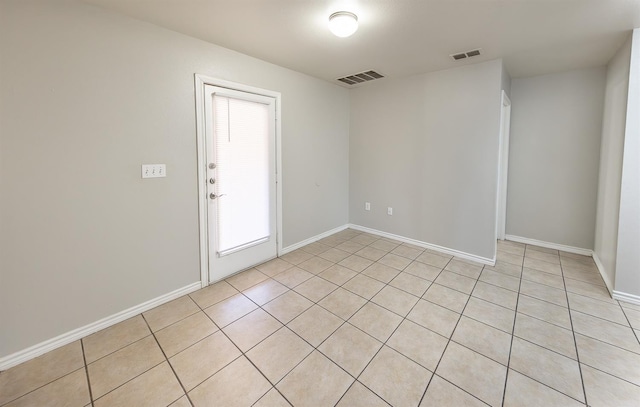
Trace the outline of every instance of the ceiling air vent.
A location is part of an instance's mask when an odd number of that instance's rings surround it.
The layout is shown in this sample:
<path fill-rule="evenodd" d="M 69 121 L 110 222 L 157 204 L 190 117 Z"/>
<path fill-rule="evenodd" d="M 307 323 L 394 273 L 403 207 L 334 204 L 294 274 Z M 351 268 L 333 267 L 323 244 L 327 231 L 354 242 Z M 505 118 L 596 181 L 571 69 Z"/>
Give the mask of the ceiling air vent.
<path fill-rule="evenodd" d="M 450 56 L 452 59 L 456 61 L 481 55 L 481 48 L 477 49 L 476 49 L 464 52 L 452 54 Z"/>
<path fill-rule="evenodd" d="M 384 76 L 372 70 L 367 71 L 339 78 L 336 80 L 349 85 L 354 85 L 370 81 L 377 79 L 383 78 Z"/>

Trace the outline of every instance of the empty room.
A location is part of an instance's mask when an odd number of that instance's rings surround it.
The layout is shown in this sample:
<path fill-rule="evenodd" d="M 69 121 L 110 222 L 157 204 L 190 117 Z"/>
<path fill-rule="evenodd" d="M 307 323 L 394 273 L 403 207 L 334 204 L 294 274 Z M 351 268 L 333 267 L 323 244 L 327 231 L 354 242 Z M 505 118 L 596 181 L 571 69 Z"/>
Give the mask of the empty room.
<path fill-rule="evenodd" d="M 399 406 L 640 406 L 640 0 L 0 0 L 0 406 L 257 406 Z"/>

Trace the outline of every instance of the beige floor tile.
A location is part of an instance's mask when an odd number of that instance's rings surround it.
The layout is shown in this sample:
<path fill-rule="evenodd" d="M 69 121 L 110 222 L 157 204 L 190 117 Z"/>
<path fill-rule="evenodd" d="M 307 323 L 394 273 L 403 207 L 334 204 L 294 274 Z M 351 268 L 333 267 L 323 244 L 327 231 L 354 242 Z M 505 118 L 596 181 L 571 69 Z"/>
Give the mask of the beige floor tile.
<path fill-rule="evenodd" d="M 534 251 L 544 253 L 552 254 L 558 256 L 559 256 L 559 251 L 555 249 L 552 249 L 534 245 L 526 245 L 527 251 Z"/>
<path fill-rule="evenodd" d="M 568 396 L 523 375 L 513 370 L 509 370 L 505 394 L 504 407 L 527 407 L 531 406 L 558 407 L 577 407 L 585 405 L 573 399 Z"/>
<path fill-rule="evenodd" d="M 379 281 L 369 277 L 365 275 L 360 274 L 349 281 L 343 285 L 343 289 L 344 288 L 366 299 L 370 299 L 382 289 L 386 285 Z"/>
<path fill-rule="evenodd" d="M 277 385 L 277 389 L 295 406 L 334 406 L 355 380 L 317 350 L 311 354 L 291 372 Z M 313 388 L 313 392 L 308 390 Z"/>
<path fill-rule="evenodd" d="M 640 386 L 640 355 L 579 334 L 575 335 L 578 352 L 581 363 L 595 368 Z"/>
<path fill-rule="evenodd" d="M 431 282 L 427 280 L 417 277 L 411 274 L 405 272 L 401 272 L 388 284 L 392 286 L 419 297 L 424 294 L 431 284 Z"/>
<path fill-rule="evenodd" d="M 391 405 L 400 407 L 407 406 L 415 406 L 419 403 L 432 375 L 430 371 L 385 345 L 367 367 L 358 380 L 379 395 Z"/>
<path fill-rule="evenodd" d="M 298 249 L 280 256 L 281 259 L 285 261 L 294 265 L 297 265 L 313 257 L 313 254 L 312 254 L 300 249 Z"/>
<path fill-rule="evenodd" d="M 5 405 L 7 407 L 25 407 L 48 406 L 54 407 L 58 406 L 79 407 L 83 407 L 91 402 L 85 369 L 82 368 L 75 371 L 29 393 L 10 403 Z"/>
<path fill-rule="evenodd" d="M 357 327 L 382 342 L 386 341 L 403 319 L 399 316 L 373 303 L 369 302 L 357 312 L 354 316 L 349 319 L 349 323 Z"/>
<path fill-rule="evenodd" d="M 514 331 L 514 335 L 533 343 L 559 353 L 572 359 L 576 360 L 577 356 L 574 337 L 572 331 L 560 327 L 526 315 L 521 313 L 517 313 Z"/>
<path fill-rule="evenodd" d="M 287 324 L 289 328 L 299 335 L 313 346 L 317 347 L 337 329 L 344 321 L 318 305 L 315 305 L 306 311 Z"/>
<path fill-rule="evenodd" d="M 568 309 L 563 307 L 533 298 L 525 296 L 520 296 L 518 304 L 518 312 L 531 316 L 561 327 L 567 329 L 571 329 L 571 324 Z"/>
<path fill-rule="evenodd" d="M 533 281 L 534 282 L 552 287 L 560 289 L 564 289 L 564 280 L 561 276 L 553 274 L 524 267 L 522 276 L 523 280 Z"/>
<path fill-rule="evenodd" d="M 96 400 L 94 404 L 97 407 L 126 407 L 130 406 L 151 407 L 163 405 L 169 405 L 184 395 L 183 391 L 168 363 L 164 362 L 144 373 L 111 392 L 101 398 Z"/>
<path fill-rule="evenodd" d="M 534 258 L 525 257 L 523 267 L 545 272 L 561 276 L 562 274 L 561 268 L 560 264 L 556 264 L 547 262 L 542 260 L 532 259 Z"/>
<path fill-rule="evenodd" d="M 290 405 L 282 395 L 274 388 L 273 388 L 263 396 L 257 403 L 252 406 L 254 407 L 290 407 Z"/>
<path fill-rule="evenodd" d="M 200 309 L 192 299 L 187 295 L 186 295 L 179 298 L 154 308 L 142 314 L 153 332 L 155 332 L 187 317 L 200 311 Z"/>
<path fill-rule="evenodd" d="M 4 404 L 72 372 L 84 366 L 83 356 L 80 341 L 76 341 L 49 352 L 43 355 L 9 369 L 0 374 L 0 405 Z"/>
<path fill-rule="evenodd" d="M 390 338 L 387 342 L 387 346 L 392 348 L 431 371 L 434 371 L 441 357 L 448 342 L 447 338 L 408 320 L 404 320 Z"/>
<path fill-rule="evenodd" d="M 578 362 L 547 349 L 516 337 L 514 337 L 512 345 L 510 364 L 510 368 L 516 371 L 555 389 L 579 401 L 584 402 L 584 396 Z"/>
<path fill-rule="evenodd" d="M 414 260 L 425 251 L 421 248 L 415 247 L 412 247 L 406 244 L 402 244 L 391 251 L 391 253 L 410 259 Z"/>
<path fill-rule="evenodd" d="M 238 290 L 225 281 L 220 281 L 207 287 L 190 294 L 190 297 L 203 309 L 215 304 L 234 295 L 238 294 Z"/>
<path fill-rule="evenodd" d="M 412 261 L 412 260 L 392 253 L 388 253 L 378 261 L 380 263 L 401 271 L 405 269 Z"/>
<path fill-rule="evenodd" d="M 373 261 L 364 258 L 356 255 L 351 256 L 346 258 L 337 264 L 346 267 L 357 272 L 361 272 L 372 264 L 373 264 Z"/>
<path fill-rule="evenodd" d="M 561 256 L 561 263 L 563 267 L 570 267 L 576 269 L 580 269 L 586 271 L 598 271 L 597 267 L 595 263 L 592 259 L 585 259 L 585 260 L 563 256 Z"/>
<path fill-rule="evenodd" d="M 588 297 L 571 293 L 567 293 L 571 309 L 607 320 L 616 323 L 628 326 L 628 321 L 619 305 L 604 302 Z"/>
<path fill-rule="evenodd" d="M 268 276 L 272 277 L 294 266 L 293 264 L 279 258 L 276 258 L 266 262 L 254 267 L 258 270 Z"/>
<path fill-rule="evenodd" d="M 477 298 L 471 297 L 463 313 L 466 316 L 494 327 L 510 334 L 511 334 L 515 317 L 515 311 L 497 305 Z"/>
<path fill-rule="evenodd" d="M 293 267 L 275 276 L 273 279 L 290 288 L 294 288 L 296 286 L 313 277 L 314 275 L 304 270 L 297 267 Z"/>
<path fill-rule="evenodd" d="M 511 335 L 485 324 L 463 316 L 460 320 L 452 336 L 452 340 L 493 360 L 506 366 L 508 364 L 511 345 Z"/>
<path fill-rule="evenodd" d="M 371 299 L 371 301 L 401 316 L 406 316 L 420 298 L 388 285 L 387 285 Z"/>
<path fill-rule="evenodd" d="M 476 263 L 472 264 L 468 262 L 454 258 L 449 262 L 444 269 L 473 279 L 478 279 L 484 266 Z"/>
<path fill-rule="evenodd" d="M 401 245 L 400 244 L 399 242 L 391 241 L 384 239 L 380 239 L 368 245 L 370 246 L 370 247 L 381 250 L 386 252 L 390 252 Z"/>
<path fill-rule="evenodd" d="M 478 281 L 471 296 L 473 296 L 498 305 L 515 310 L 518 298 L 518 294 L 516 292 L 509 290 L 490 284 Z"/>
<path fill-rule="evenodd" d="M 240 318 L 256 309 L 257 305 L 242 294 L 236 294 L 236 295 L 217 303 L 205 309 L 204 312 L 220 327 L 224 327 Z"/>
<path fill-rule="evenodd" d="M 317 304 L 321 306 L 344 320 L 347 320 L 368 301 L 365 299 L 342 288 L 339 288 L 323 299 Z"/>
<path fill-rule="evenodd" d="M 268 279 L 269 277 L 263 273 L 254 268 L 253 268 L 234 275 L 230 277 L 225 280 L 227 282 L 239 291 L 244 291 L 244 290 Z"/>
<path fill-rule="evenodd" d="M 640 345 L 632 329 L 629 327 L 610 322 L 605 320 L 575 311 L 571 311 L 573 328 L 576 333 L 582 334 L 636 353 L 640 354 Z"/>
<path fill-rule="evenodd" d="M 169 406 L 170 407 L 191 407 L 191 404 L 187 396 L 185 395 L 184 395 L 176 401 Z"/>
<path fill-rule="evenodd" d="M 561 306 L 566 307 L 568 306 L 567 299 L 567 295 L 564 289 L 560 290 L 544 285 L 524 280 L 521 283 L 520 293 L 525 295 L 555 304 Z"/>
<path fill-rule="evenodd" d="M 318 240 L 318 242 L 329 246 L 333 248 L 334 247 L 349 240 L 335 235 L 331 235 Z"/>
<path fill-rule="evenodd" d="M 501 251 L 497 251 L 496 258 L 497 261 L 513 264 L 518 266 L 522 266 L 523 262 L 523 256 L 521 256 Z"/>
<path fill-rule="evenodd" d="M 460 316 L 461 315 L 450 310 L 424 300 L 419 300 L 417 304 L 407 316 L 408 319 L 448 338 L 450 337 Z"/>
<path fill-rule="evenodd" d="M 152 336 L 148 336 L 97 361 L 88 365 L 88 371 L 92 394 L 95 399 L 99 398 L 112 390 L 128 381 L 162 362 L 165 358 L 156 341 Z"/>
<path fill-rule="evenodd" d="M 567 267 L 563 267 L 563 277 L 590 283 L 596 285 L 603 286 L 605 285 L 603 280 L 599 273 L 595 271 L 588 271 L 578 270 Z"/>
<path fill-rule="evenodd" d="M 222 332 L 219 331 L 197 343 L 184 351 L 169 359 L 178 377 L 187 391 L 189 391 L 217 372 L 242 354 L 236 347 Z"/>
<path fill-rule="evenodd" d="M 379 260 L 388 252 L 381 250 L 368 246 L 364 248 L 354 254 L 367 259 L 368 259 L 375 262 Z"/>
<path fill-rule="evenodd" d="M 422 263 L 416 260 L 406 267 L 403 273 L 407 273 L 415 276 L 433 282 L 437 277 L 441 273 L 442 269 L 425 263 Z"/>
<path fill-rule="evenodd" d="M 382 343 L 360 330 L 347 323 L 343 325 L 324 342 L 318 349 L 321 352 L 335 363 L 356 378 L 360 374 L 382 346 Z"/>
<path fill-rule="evenodd" d="M 612 299 L 606 287 L 604 286 L 591 284 L 586 282 L 570 279 L 565 279 L 565 283 L 567 292 L 575 293 L 594 298 L 607 302 L 614 304 L 616 304 L 615 300 Z"/>
<path fill-rule="evenodd" d="M 362 233 L 358 235 L 351 238 L 350 241 L 354 242 L 367 246 L 371 244 L 380 239 L 380 237 L 379 236 L 375 236 L 371 234 L 366 233 Z"/>
<path fill-rule="evenodd" d="M 426 300 L 461 314 L 470 296 L 459 291 L 434 283 L 429 288 L 422 298 Z"/>
<path fill-rule="evenodd" d="M 389 405 L 378 396 L 359 382 L 355 381 L 336 406 L 337 407 L 388 407 Z"/>
<path fill-rule="evenodd" d="M 554 264 L 560 265 L 560 258 L 558 254 L 548 253 L 543 252 L 538 250 L 527 250 L 524 258 L 529 258 L 543 261 Z"/>
<path fill-rule="evenodd" d="M 476 280 L 454 273 L 444 270 L 440 274 L 434 282 L 441 285 L 448 287 L 467 294 L 471 294 L 476 283 Z"/>
<path fill-rule="evenodd" d="M 242 293 L 258 305 L 263 305 L 277 297 L 283 294 L 289 290 L 286 286 L 272 279 L 268 279 L 244 291 Z"/>
<path fill-rule="evenodd" d="M 282 327 L 281 323 L 266 312 L 261 309 L 257 309 L 229 325 L 223 329 L 224 333 L 244 352 L 245 352 L 270 335 Z"/>
<path fill-rule="evenodd" d="M 281 323 L 286 324 L 305 311 L 313 305 L 311 301 L 299 294 L 293 291 L 290 291 L 263 306 L 263 309 L 278 319 Z"/>
<path fill-rule="evenodd" d="M 339 286 L 343 285 L 345 283 L 352 278 L 358 274 L 352 270 L 342 266 L 335 264 L 319 274 L 318 276 L 335 284 Z"/>
<path fill-rule="evenodd" d="M 449 262 L 452 258 L 452 256 L 442 255 L 437 254 L 426 251 L 416 258 L 416 261 L 430 265 L 439 269 L 443 269 Z"/>
<path fill-rule="evenodd" d="M 479 279 L 481 281 L 507 289 L 518 292 L 520 285 L 520 279 L 515 277 L 510 276 L 503 273 L 492 271 L 485 267 Z"/>
<path fill-rule="evenodd" d="M 343 260 L 351 255 L 351 253 L 343 251 L 339 249 L 335 248 L 332 248 L 318 255 L 318 257 L 320 257 L 333 263 L 337 263 Z"/>
<path fill-rule="evenodd" d="M 497 250 L 500 251 L 522 257 L 525 253 L 525 247 L 516 246 L 505 244 L 500 244 L 503 242 L 499 241 L 498 240 Z"/>
<path fill-rule="evenodd" d="M 326 251 L 330 249 L 332 247 L 319 242 L 315 242 L 310 244 L 309 244 L 301 248 L 304 251 L 310 253 L 314 255 L 317 255 Z"/>
<path fill-rule="evenodd" d="M 198 312 L 172 325 L 157 332 L 156 337 L 161 347 L 164 351 L 166 357 L 170 357 L 185 349 L 200 340 L 212 334 L 218 330 L 214 323 L 210 320 L 204 312 Z"/>
<path fill-rule="evenodd" d="M 493 267 L 489 266 L 484 266 L 484 270 L 494 271 L 499 273 L 508 275 L 512 277 L 520 278 L 522 270 L 522 265 L 516 265 L 499 261 L 497 261 Z"/>
<path fill-rule="evenodd" d="M 188 393 L 195 407 L 223 406 L 228 407 L 240 407 L 251 406 L 268 392 L 272 386 L 246 358 L 242 356 L 208 379 L 196 388 Z"/>
<path fill-rule="evenodd" d="M 636 311 L 640 311 L 640 304 L 636 304 L 625 301 L 619 300 L 618 302 L 625 310 L 628 309 L 634 310 Z"/>
<path fill-rule="evenodd" d="M 97 332 L 82 339 L 86 361 L 87 363 L 91 363 L 142 338 L 151 334 L 146 322 L 140 314 L 134 317 Z"/>
<path fill-rule="evenodd" d="M 440 376 L 464 390 L 473 394 L 491 406 L 500 406 L 502 402 L 503 391 L 506 377 L 506 367 L 480 354 L 455 343 L 450 341 L 436 372 Z"/>
<path fill-rule="evenodd" d="M 305 297 L 314 302 L 318 302 L 336 289 L 338 288 L 338 286 L 321 278 L 314 276 L 314 277 L 295 287 L 294 290 Z"/>
<path fill-rule="evenodd" d="M 386 284 L 393 280 L 400 272 L 400 271 L 392 267 L 376 262 L 363 271 L 362 274 L 370 277 L 382 282 Z"/>
<path fill-rule="evenodd" d="M 611 406 L 622 407 L 637 407 L 640 396 L 640 387 L 597 370 L 585 365 L 581 365 L 585 390 L 588 404 L 594 407 L 607 407 Z"/>
<path fill-rule="evenodd" d="M 313 347 L 303 340 L 297 335 L 287 328 L 283 327 L 265 340 L 249 351 L 246 355 L 253 363 L 267 378 L 273 384 L 277 383 L 308 355 L 313 351 Z"/>
<path fill-rule="evenodd" d="M 625 315 L 626 315 L 631 326 L 635 329 L 640 329 L 640 311 L 634 309 L 628 308 L 624 308 L 623 306 L 623 311 Z"/>
<path fill-rule="evenodd" d="M 434 375 L 421 403 L 419 407 L 445 406 L 468 407 L 486 407 L 486 404 L 473 396 L 443 379 L 436 375 Z"/>
<path fill-rule="evenodd" d="M 342 243 L 335 247 L 338 249 L 352 254 L 364 248 L 365 246 L 361 244 L 351 241 L 347 241 Z"/>

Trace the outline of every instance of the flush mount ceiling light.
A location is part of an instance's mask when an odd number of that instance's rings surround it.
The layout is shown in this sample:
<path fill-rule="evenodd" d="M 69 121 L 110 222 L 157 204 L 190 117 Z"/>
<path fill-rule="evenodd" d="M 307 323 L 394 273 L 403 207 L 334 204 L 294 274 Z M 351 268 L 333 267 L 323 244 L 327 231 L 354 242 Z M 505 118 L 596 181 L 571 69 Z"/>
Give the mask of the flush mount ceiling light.
<path fill-rule="evenodd" d="M 358 28 L 358 19 L 356 15 L 350 12 L 343 11 L 339 11 L 334 13 L 330 15 L 329 20 L 329 28 L 331 32 L 335 35 L 339 37 L 348 37 L 355 33 Z"/>

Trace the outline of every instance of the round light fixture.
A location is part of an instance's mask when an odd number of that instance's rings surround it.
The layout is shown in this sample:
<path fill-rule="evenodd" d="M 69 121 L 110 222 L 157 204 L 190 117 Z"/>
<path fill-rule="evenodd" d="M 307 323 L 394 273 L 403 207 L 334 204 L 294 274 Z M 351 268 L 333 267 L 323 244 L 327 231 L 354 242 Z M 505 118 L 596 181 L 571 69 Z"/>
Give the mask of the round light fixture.
<path fill-rule="evenodd" d="M 329 20 L 329 28 L 331 32 L 335 35 L 339 37 L 348 37 L 355 33 L 358 28 L 358 19 L 356 15 L 350 12 L 343 11 L 339 11 L 334 13 L 330 15 Z"/>

